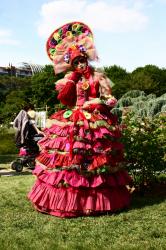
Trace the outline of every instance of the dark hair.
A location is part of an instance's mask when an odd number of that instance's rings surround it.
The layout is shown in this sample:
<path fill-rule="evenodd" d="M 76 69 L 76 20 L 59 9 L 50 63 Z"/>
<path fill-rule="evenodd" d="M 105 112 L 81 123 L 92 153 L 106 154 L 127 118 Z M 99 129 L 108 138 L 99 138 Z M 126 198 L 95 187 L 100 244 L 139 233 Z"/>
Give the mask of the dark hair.
<path fill-rule="evenodd" d="M 27 113 L 28 110 L 34 110 L 34 105 L 32 104 L 27 104 L 23 107 L 23 111 L 24 109 Z"/>

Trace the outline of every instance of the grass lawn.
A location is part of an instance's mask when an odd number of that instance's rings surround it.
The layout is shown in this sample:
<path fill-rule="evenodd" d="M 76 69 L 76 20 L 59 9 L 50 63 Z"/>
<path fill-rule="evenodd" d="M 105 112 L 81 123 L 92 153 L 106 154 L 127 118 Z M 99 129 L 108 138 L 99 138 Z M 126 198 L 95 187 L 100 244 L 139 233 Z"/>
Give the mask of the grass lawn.
<path fill-rule="evenodd" d="M 118 250 L 128 250 L 132 249 L 149 250 L 155 249 L 157 250 L 166 249 L 166 244 L 165 209 L 164 196 L 155 195 L 157 196 L 133 197 L 131 209 L 132 210 L 124 211 L 118 214 L 108 215 L 96 217 L 83 217 L 72 219 L 62 219 L 36 212 L 33 208 L 31 204 L 27 199 L 27 194 L 34 182 L 34 176 L 30 175 L 22 175 L 6 177 L 1 175 L 0 180 L 0 249 L 5 250 L 25 250 L 23 249 L 32 250 L 57 250 L 61 249 L 72 250 L 93 249 Z"/>

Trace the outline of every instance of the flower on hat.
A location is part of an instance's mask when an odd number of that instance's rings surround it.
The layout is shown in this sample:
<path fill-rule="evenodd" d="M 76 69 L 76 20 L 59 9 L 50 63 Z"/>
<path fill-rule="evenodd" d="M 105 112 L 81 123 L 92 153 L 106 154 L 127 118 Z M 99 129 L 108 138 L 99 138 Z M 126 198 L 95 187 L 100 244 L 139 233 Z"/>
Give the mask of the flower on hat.
<path fill-rule="evenodd" d="M 86 48 L 82 45 L 79 45 L 79 49 L 80 51 L 85 53 L 86 52 Z"/>
<path fill-rule="evenodd" d="M 64 56 L 64 61 L 67 63 L 69 63 L 70 59 L 69 53 L 66 53 Z"/>
<path fill-rule="evenodd" d="M 77 48 L 78 47 L 74 44 L 73 43 L 69 49 L 70 50 L 76 50 Z"/>
<path fill-rule="evenodd" d="M 56 49 L 51 48 L 49 51 L 51 55 L 55 55 L 54 54 L 56 51 Z"/>
<path fill-rule="evenodd" d="M 56 41 L 57 40 L 60 38 L 60 35 L 57 31 L 56 33 L 54 33 L 53 37 Z"/>
<path fill-rule="evenodd" d="M 57 45 L 57 39 L 56 41 L 53 37 L 49 42 L 50 47 L 53 48 Z"/>
<path fill-rule="evenodd" d="M 73 35 L 71 31 L 67 31 L 66 34 L 67 37 L 73 37 Z"/>
<path fill-rule="evenodd" d="M 76 31 L 78 27 L 78 24 L 73 24 L 72 26 L 72 30 L 75 30 Z"/>
<path fill-rule="evenodd" d="M 64 61 L 69 64 L 74 58 L 80 55 L 84 56 L 83 55 L 86 51 L 85 47 L 83 45 L 79 45 L 73 44 L 68 48 L 68 50 L 64 56 Z"/>

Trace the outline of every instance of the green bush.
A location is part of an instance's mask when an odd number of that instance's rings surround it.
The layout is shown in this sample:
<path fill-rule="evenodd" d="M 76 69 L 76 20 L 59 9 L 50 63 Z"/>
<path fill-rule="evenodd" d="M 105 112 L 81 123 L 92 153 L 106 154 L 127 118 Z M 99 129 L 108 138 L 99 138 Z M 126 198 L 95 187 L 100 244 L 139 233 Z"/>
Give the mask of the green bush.
<path fill-rule="evenodd" d="M 134 180 L 136 184 L 145 184 L 152 182 L 156 174 L 160 172 L 165 170 L 166 166 L 166 115 L 161 115 L 156 118 L 152 119 L 148 118 L 136 118 L 130 113 L 124 118 L 123 123 L 125 124 L 125 128 L 123 132 L 123 142 L 125 146 L 125 157 L 127 164 L 128 170 L 133 174 Z"/>
<path fill-rule="evenodd" d="M 123 98 L 129 98 L 127 97 L 134 98 L 142 96 L 146 96 L 145 95 L 144 91 L 138 90 L 131 90 L 127 92 L 123 95 Z"/>
<path fill-rule="evenodd" d="M 0 155 L 11 154 L 17 154 L 18 152 L 18 151 L 15 145 L 14 139 L 15 131 L 12 129 L 8 129 L 4 127 L 1 127 L 0 130 Z"/>
<path fill-rule="evenodd" d="M 166 184 L 166 173 L 158 173 L 160 174 L 156 175 L 156 182 L 161 183 L 162 183 Z"/>

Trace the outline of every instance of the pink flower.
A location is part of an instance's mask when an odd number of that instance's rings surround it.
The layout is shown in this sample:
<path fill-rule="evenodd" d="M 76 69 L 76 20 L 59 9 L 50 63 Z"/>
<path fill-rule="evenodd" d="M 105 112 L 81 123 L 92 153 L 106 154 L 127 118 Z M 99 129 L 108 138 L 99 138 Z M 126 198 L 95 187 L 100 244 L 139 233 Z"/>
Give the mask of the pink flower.
<path fill-rule="evenodd" d="M 117 102 L 116 98 L 112 97 L 114 98 L 110 98 L 106 101 L 106 105 L 113 107 L 117 104 Z"/>

